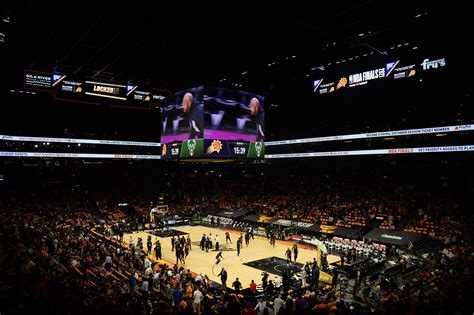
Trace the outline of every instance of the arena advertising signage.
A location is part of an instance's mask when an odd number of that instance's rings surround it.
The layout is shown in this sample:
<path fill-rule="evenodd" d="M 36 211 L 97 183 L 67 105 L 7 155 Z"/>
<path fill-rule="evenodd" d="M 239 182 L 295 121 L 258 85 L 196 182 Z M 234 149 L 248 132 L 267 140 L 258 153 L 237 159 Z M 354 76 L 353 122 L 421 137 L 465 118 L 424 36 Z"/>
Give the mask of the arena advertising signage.
<path fill-rule="evenodd" d="M 292 221 L 284 219 L 279 219 L 276 221 L 272 222 L 272 224 L 277 225 L 285 226 L 286 227 L 290 226 L 295 225 L 299 227 L 309 228 L 310 227 L 314 224 L 312 223 L 302 222 L 296 221 Z"/>
<path fill-rule="evenodd" d="M 371 150 L 363 150 L 341 151 L 314 152 L 304 153 L 293 153 L 273 154 L 269 154 L 265 155 L 265 158 L 270 159 L 295 158 L 327 157 L 342 156 L 369 155 L 405 154 L 430 153 L 440 153 L 463 152 L 474 152 L 474 145 L 464 145 L 462 146 L 454 146 L 432 147 L 404 148 L 379 149 Z"/>
<path fill-rule="evenodd" d="M 93 96 L 109 98 L 121 100 L 126 100 L 126 85 L 120 85 L 108 83 L 100 82 L 89 81 L 85 81 L 85 94 L 88 95 L 93 95 Z"/>
<path fill-rule="evenodd" d="M 24 75 L 24 85 L 25 89 L 45 90 L 49 90 L 52 86 L 53 81 L 51 73 L 46 73 L 30 70 L 25 70 Z"/>
<path fill-rule="evenodd" d="M 359 139 L 364 139 L 384 137 L 394 137 L 416 135 L 420 135 L 442 133 L 446 133 L 466 131 L 474 131 L 474 125 L 458 125 L 454 126 L 443 126 L 427 128 L 410 129 L 368 133 L 343 135 L 296 139 L 272 141 L 264 143 L 267 146 L 286 145 L 293 144 L 312 143 L 321 142 L 335 141 Z"/>
<path fill-rule="evenodd" d="M 68 75 L 56 73 L 41 72 L 34 70 L 25 70 L 24 75 L 24 88 L 27 90 L 33 90 L 49 92 L 53 94 L 54 99 L 84 103 L 102 104 L 120 107 L 143 109 L 151 109 L 151 108 L 165 105 L 166 98 L 170 95 L 170 91 L 159 89 L 142 87 L 135 84 L 123 84 L 111 82 L 84 80 Z"/>
<path fill-rule="evenodd" d="M 421 64 L 423 70 L 438 69 L 438 67 L 443 67 L 446 65 L 446 61 L 445 58 L 443 58 L 431 61 L 427 58 L 423 60 L 423 61 Z"/>
<path fill-rule="evenodd" d="M 18 152 L 0 151 L 0 157 L 4 157 L 43 158 L 75 158 L 108 159 L 152 159 L 154 160 L 162 158 L 158 155 L 147 155 L 125 154 L 107 154 L 85 153 L 66 153 L 44 152 Z"/>
<path fill-rule="evenodd" d="M 384 66 L 380 68 L 378 68 L 369 70 L 362 72 L 349 75 L 349 87 L 365 84 L 369 81 L 372 80 L 376 79 L 385 78 L 386 75 Z"/>
<path fill-rule="evenodd" d="M 342 75 L 332 77 L 330 76 L 313 80 L 313 92 L 319 94 L 328 94 L 349 87 L 355 87 L 368 84 L 370 82 L 376 80 L 389 78 L 398 79 L 409 78 L 417 76 L 419 71 L 424 71 L 442 68 L 446 65 L 446 59 L 442 58 L 431 60 L 429 58 L 425 58 L 420 62 L 413 62 L 409 63 L 401 62 L 401 60 L 393 60 L 388 62 L 383 65 L 379 65 L 368 69 L 364 69 L 358 72 Z"/>

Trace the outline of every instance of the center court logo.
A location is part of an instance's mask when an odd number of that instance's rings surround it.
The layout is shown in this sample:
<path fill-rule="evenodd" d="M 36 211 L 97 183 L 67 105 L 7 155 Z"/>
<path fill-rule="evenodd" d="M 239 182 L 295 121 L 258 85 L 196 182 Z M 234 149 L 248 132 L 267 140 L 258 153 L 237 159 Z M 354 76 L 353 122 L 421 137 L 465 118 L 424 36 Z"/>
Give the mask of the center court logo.
<path fill-rule="evenodd" d="M 196 140 L 192 139 L 187 142 L 187 147 L 189 151 L 190 156 L 193 156 L 194 155 L 194 151 L 196 147 Z"/>

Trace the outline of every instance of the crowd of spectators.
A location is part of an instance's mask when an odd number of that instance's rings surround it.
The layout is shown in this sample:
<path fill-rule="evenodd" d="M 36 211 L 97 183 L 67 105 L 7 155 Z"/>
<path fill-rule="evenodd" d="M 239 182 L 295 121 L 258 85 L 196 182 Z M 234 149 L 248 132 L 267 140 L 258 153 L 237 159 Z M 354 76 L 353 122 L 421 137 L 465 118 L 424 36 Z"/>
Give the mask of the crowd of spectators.
<path fill-rule="evenodd" d="M 305 222 L 357 229 L 369 226 L 418 233 L 448 243 L 461 239 L 468 228 L 467 222 L 462 220 L 463 215 L 468 213 L 468 205 L 461 201 L 444 199 L 427 192 L 416 191 L 409 185 L 404 186 L 371 184 L 362 185 L 342 183 L 325 184 L 308 181 L 286 180 L 288 181 L 275 181 L 256 187 L 249 193 L 247 184 L 232 186 L 225 190 L 218 185 L 197 185 L 195 181 L 180 183 L 180 187 L 166 194 L 167 203 L 173 213 L 203 214 L 210 210 L 229 209 L 234 210 L 238 209 L 251 210 L 266 216 Z"/>
<path fill-rule="evenodd" d="M 431 233 L 432 238 L 441 235 L 446 245 L 444 252 L 430 254 L 425 259 L 426 263 L 419 274 L 403 284 L 395 285 L 383 281 L 363 282 L 352 299 L 344 300 L 344 296 L 332 287 L 301 288 L 291 292 L 273 292 L 260 301 L 253 295 L 235 294 L 230 290 L 223 292 L 220 287 L 207 279 L 206 275 L 200 275 L 178 266 L 172 266 L 149 257 L 135 246 L 130 247 L 109 237 L 111 230 L 102 228 L 123 220 L 130 221 L 130 215 L 117 205 L 119 200 L 111 198 L 112 194 L 98 193 L 81 190 L 30 193 L 10 192 L 1 198 L 1 248 L 3 255 L 0 261 L 3 289 L 10 298 L 4 301 L 4 310 L 29 311 L 42 311 L 53 314 L 71 313 L 76 314 L 114 313 L 145 314 L 191 313 L 199 310 L 205 314 L 261 314 L 274 312 L 282 304 L 279 314 L 308 313 L 332 314 L 359 313 L 381 310 L 389 312 L 396 310 L 412 311 L 416 309 L 443 310 L 459 309 L 471 288 L 473 258 L 467 220 L 460 220 L 463 208 L 435 199 L 422 199 L 422 195 L 404 187 L 385 190 L 394 192 L 384 196 L 376 186 L 360 188 L 353 186 L 342 187 L 335 183 L 331 186 L 291 183 L 283 187 L 277 181 L 252 194 L 246 194 L 246 185 L 236 185 L 224 191 L 214 186 L 194 186 L 194 190 L 188 189 L 194 182 L 185 182 L 177 186 L 173 185 L 174 193 L 166 187 L 159 193 L 134 191 L 120 197 L 134 205 L 137 216 L 147 221 L 150 207 L 160 199 L 169 204 L 169 215 L 183 215 L 198 214 L 204 217 L 208 211 L 220 208 L 239 209 L 250 207 L 256 211 L 270 216 L 288 218 L 291 213 L 296 219 L 306 221 L 304 213 L 311 213 L 311 220 L 318 223 L 322 214 L 334 218 L 327 223 L 340 224 L 349 217 L 364 216 L 367 221 L 382 216 L 394 218 L 398 215 L 410 218 L 402 222 L 406 230 L 416 219 L 444 225 Z M 416 207 L 424 202 L 423 210 Z"/>

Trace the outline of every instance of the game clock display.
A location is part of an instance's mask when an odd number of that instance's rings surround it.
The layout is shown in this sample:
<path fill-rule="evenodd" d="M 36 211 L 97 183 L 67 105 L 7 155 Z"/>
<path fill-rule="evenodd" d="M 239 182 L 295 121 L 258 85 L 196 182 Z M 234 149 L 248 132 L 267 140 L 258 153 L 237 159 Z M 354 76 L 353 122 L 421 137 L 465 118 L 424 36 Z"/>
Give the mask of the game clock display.
<path fill-rule="evenodd" d="M 246 157 L 248 152 L 249 143 L 237 142 L 229 142 L 229 145 L 231 153 L 234 156 L 242 157 Z"/>

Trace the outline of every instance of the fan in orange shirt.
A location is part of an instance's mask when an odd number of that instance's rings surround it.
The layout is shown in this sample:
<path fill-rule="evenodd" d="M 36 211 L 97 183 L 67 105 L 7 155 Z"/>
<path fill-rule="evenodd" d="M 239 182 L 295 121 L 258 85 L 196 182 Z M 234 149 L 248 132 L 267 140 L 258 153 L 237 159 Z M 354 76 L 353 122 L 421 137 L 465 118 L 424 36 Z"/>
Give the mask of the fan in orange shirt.
<path fill-rule="evenodd" d="M 193 296 L 193 287 L 191 283 L 188 283 L 186 287 L 186 297 L 188 298 L 192 298 Z"/>
<path fill-rule="evenodd" d="M 255 280 L 251 280 L 251 282 L 249 286 L 250 290 L 254 295 L 256 294 L 257 286 L 255 282 L 253 281 Z"/>

